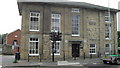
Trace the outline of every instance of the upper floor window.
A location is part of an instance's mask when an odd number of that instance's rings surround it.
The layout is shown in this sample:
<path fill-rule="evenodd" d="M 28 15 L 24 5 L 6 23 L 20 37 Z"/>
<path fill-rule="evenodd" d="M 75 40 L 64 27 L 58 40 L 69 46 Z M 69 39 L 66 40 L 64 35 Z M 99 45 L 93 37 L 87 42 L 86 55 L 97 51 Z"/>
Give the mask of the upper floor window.
<path fill-rule="evenodd" d="M 111 24 L 110 23 L 106 23 L 105 26 L 105 37 L 106 39 L 110 39 L 111 37 Z"/>
<path fill-rule="evenodd" d="M 59 31 L 60 33 L 60 28 L 61 18 L 61 14 L 51 14 L 51 31 L 54 32 L 58 32 Z"/>
<path fill-rule="evenodd" d="M 80 17 L 79 15 L 73 15 L 72 18 L 72 36 L 79 36 L 79 29 Z"/>
<path fill-rule="evenodd" d="M 81 11 L 77 8 L 72 8 L 72 12 L 79 12 Z"/>
<path fill-rule="evenodd" d="M 39 27 L 40 19 L 40 13 L 38 12 L 30 12 L 30 19 L 29 30 L 32 31 L 39 31 Z"/>
<path fill-rule="evenodd" d="M 105 12 L 105 21 L 106 23 L 110 23 L 110 12 Z"/>

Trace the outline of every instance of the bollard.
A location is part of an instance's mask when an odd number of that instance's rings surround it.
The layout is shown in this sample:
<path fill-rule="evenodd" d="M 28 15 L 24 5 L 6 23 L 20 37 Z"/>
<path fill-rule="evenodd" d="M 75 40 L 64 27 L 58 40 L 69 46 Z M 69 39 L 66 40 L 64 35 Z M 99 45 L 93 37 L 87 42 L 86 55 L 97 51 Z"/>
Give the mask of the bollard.
<path fill-rule="evenodd" d="M 40 63 L 41 61 L 41 53 L 40 55 Z"/>
<path fill-rule="evenodd" d="M 85 51 L 84 53 L 84 60 L 85 58 Z"/>
<path fill-rule="evenodd" d="M 90 58 L 92 59 L 92 54 L 90 54 Z"/>
<path fill-rule="evenodd" d="M 29 61 L 29 53 L 28 55 L 28 63 Z"/>

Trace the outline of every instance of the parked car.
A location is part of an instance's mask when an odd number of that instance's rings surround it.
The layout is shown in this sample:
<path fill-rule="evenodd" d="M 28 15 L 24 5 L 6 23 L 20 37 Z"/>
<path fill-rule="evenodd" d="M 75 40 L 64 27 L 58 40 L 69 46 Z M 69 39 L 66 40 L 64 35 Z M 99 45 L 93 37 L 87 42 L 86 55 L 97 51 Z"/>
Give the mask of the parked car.
<path fill-rule="evenodd" d="M 106 64 L 109 63 L 113 63 L 120 64 L 120 55 L 104 55 L 101 57 L 102 61 Z"/>

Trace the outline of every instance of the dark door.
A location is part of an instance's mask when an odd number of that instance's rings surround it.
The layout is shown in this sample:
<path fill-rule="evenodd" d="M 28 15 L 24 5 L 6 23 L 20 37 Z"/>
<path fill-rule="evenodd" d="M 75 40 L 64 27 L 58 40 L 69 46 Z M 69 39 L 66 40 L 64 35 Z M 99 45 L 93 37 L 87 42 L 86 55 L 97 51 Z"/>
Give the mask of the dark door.
<path fill-rule="evenodd" d="M 79 57 L 79 50 L 80 52 L 79 48 L 80 50 L 79 45 L 81 44 L 72 44 L 72 57 Z"/>

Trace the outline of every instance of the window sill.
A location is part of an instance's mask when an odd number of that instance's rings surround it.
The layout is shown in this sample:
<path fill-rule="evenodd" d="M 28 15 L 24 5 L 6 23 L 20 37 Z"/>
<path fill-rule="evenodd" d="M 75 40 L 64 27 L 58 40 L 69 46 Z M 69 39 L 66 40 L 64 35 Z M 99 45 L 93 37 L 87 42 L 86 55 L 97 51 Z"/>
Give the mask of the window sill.
<path fill-rule="evenodd" d="M 39 32 L 39 30 L 30 30 L 28 31 L 35 32 Z"/>
<path fill-rule="evenodd" d="M 104 38 L 107 40 L 111 40 L 111 38 Z"/>
<path fill-rule="evenodd" d="M 29 54 L 29 56 L 39 56 L 39 54 Z"/>
<path fill-rule="evenodd" d="M 74 36 L 81 36 L 79 35 L 71 35 Z"/>
<path fill-rule="evenodd" d="M 61 55 L 59 54 L 53 54 L 57 56 L 57 55 Z M 51 53 L 51 55 L 52 55 L 52 54 Z"/>
<path fill-rule="evenodd" d="M 92 54 L 92 55 L 97 53 L 90 53 L 88 54 Z"/>

